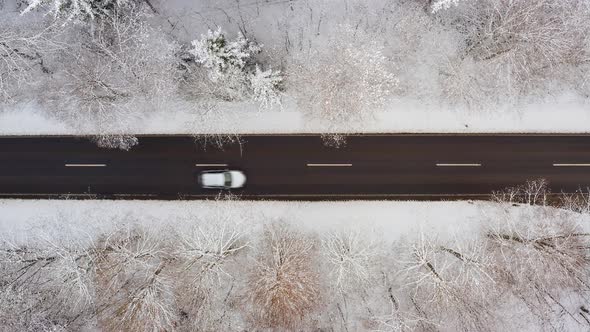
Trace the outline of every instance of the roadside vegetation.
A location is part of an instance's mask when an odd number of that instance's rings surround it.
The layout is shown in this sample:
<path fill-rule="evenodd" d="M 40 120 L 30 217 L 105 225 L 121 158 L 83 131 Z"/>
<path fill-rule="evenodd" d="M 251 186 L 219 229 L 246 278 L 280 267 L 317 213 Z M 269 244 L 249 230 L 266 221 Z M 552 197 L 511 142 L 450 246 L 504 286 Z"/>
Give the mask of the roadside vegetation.
<path fill-rule="evenodd" d="M 204 216 L 193 210 L 190 220 L 171 224 L 161 220 L 151 222 L 130 214 L 114 226 L 94 233 L 71 227 L 73 220 L 54 220 L 62 229 L 55 231 L 47 220 L 41 229 L 31 228 L 29 234 L 4 233 L 0 245 L 0 331 L 77 331 L 93 328 L 103 331 L 241 331 L 246 330 L 423 331 L 502 331 L 529 328 L 541 330 L 584 330 L 590 327 L 588 308 L 590 234 L 587 229 L 589 193 L 582 192 L 549 198 L 546 183 L 539 180 L 493 194 L 497 201 L 484 213 L 479 211 L 473 232 L 457 230 L 445 236 L 430 229 L 421 229 L 388 239 L 368 227 L 349 229 L 343 226 L 313 231 L 283 219 L 248 217 L 227 211 L 227 201 L 219 201 L 212 212 Z"/>
<path fill-rule="evenodd" d="M 191 115 L 195 133 L 216 134 L 214 124 L 224 121 L 228 109 L 258 110 L 261 120 L 268 110 L 295 109 L 303 115 L 304 121 L 321 125 L 324 133 L 361 132 L 377 111 L 387 109 L 392 100 L 406 99 L 452 107 L 464 105 L 475 112 L 487 105 L 513 104 L 567 94 L 586 100 L 589 94 L 590 44 L 590 6 L 587 1 L 569 0 L 510 1 L 500 0 L 422 0 L 265 1 L 202 1 L 194 3 L 189 14 L 180 16 L 178 1 L 134 0 L 29 0 L 5 0 L 0 2 L 0 110 L 31 102 L 76 132 L 94 133 L 103 146 L 127 149 L 134 145 L 133 135 L 150 115 L 166 110 L 173 117 L 180 113 Z M 341 136 L 326 139 L 337 146 Z"/>

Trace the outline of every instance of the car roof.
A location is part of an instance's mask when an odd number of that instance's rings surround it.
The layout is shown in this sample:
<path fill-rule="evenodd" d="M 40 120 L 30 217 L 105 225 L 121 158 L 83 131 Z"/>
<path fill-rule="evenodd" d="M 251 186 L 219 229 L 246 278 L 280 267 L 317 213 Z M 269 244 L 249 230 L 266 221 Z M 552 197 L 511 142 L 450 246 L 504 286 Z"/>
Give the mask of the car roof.
<path fill-rule="evenodd" d="M 225 184 L 224 172 L 203 172 L 202 177 L 203 185 L 210 186 L 224 186 Z"/>

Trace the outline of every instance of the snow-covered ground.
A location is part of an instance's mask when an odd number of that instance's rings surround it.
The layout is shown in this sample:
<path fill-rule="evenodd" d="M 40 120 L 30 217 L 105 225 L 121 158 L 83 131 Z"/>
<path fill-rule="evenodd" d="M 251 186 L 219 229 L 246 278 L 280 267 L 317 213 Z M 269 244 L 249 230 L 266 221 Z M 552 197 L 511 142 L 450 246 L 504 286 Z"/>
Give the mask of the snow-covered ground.
<path fill-rule="evenodd" d="M 315 232 L 336 229 L 353 228 L 366 231 L 374 230 L 385 239 L 394 242 L 402 236 L 417 232 L 421 229 L 442 235 L 460 230 L 464 231 L 477 227 L 482 211 L 492 211 L 497 207 L 484 202 L 390 202 L 386 201 L 364 202 L 316 202 L 200 201 L 87 201 L 65 200 L 0 200 L 0 232 L 4 237 L 8 235 L 21 236 L 33 235 L 37 231 L 57 233 L 53 235 L 67 237 L 68 230 L 77 230 L 82 233 L 93 234 L 104 232 L 120 223 L 136 222 L 149 224 L 155 223 L 162 227 L 168 223 L 178 227 L 190 226 L 191 218 L 206 219 L 216 215 L 223 206 L 223 213 L 230 217 L 250 223 L 256 220 L 284 220 L 289 223 L 307 228 Z"/>
<path fill-rule="evenodd" d="M 507 106 L 494 109 L 472 110 L 460 107 L 453 108 L 443 105 L 429 105 L 424 103 L 405 101 L 391 101 L 387 110 L 376 112 L 373 118 L 359 124 L 326 127 L 319 123 L 307 121 L 295 105 L 287 106 L 282 110 L 270 110 L 260 111 L 250 104 L 230 105 L 220 114 L 204 115 L 198 111 L 172 104 L 169 109 L 162 109 L 156 112 L 144 114 L 139 110 L 133 118 L 138 119 L 119 128 L 115 123 L 111 129 L 111 133 L 118 134 L 122 132 L 133 134 L 198 134 L 221 133 L 239 134 L 298 133 L 324 133 L 329 132 L 362 133 L 590 133 L 590 106 L 588 102 L 572 96 L 564 96 L 544 102 L 520 106 Z M 36 104 L 21 104 L 0 110 L 0 135 L 90 135 L 108 132 L 104 128 L 96 129 L 90 121 L 74 127 L 67 123 L 60 121 Z"/>

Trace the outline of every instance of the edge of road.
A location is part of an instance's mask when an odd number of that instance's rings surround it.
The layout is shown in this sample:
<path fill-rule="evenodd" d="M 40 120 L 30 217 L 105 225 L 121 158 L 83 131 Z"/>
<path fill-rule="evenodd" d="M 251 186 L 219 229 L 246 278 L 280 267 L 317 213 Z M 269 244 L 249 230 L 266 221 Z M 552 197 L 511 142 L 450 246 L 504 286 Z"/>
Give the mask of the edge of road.
<path fill-rule="evenodd" d="M 471 133 L 452 132 L 446 133 L 427 132 L 419 133 L 404 132 L 398 133 L 343 133 L 336 132 L 332 133 L 208 133 L 190 134 L 186 133 L 176 134 L 123 134 L 124 135 L 131 135 L 139 138 L 146 137 L 197 137 L 228 136 L 243 137 L 252 136 L 282 136 L 307 137 L 305 136 L 319 137 L 327 135 L 341 135 L 347 137 L 357 136 L 358 137 L 369 136 L 367 137 L 376 136 L 454 136 L 467 137 L 471 136 L 476 137 L 488 136 L 527 137 L 527 136 L 534 137 L 566 137 L 568 136 L 573 137 L 580 136 L 585 137 L 590 136 L 590 132 L 568 133 L 545 133 L 541 132 L 535 133 L 501 132 L 495 133 L 491 132 Z M 0 139 L 5 138 L 77 138 L 85 139 L 86 138 L 93 138 L 97 135 L 117 136 L 122 134 L 114 133 L 112 134 L 61 134 L 49 135 L 45 134 L 39 135 L 32 134 L 18 135 L 0 135 Z"/>
<path fill-rule="evenodd" d="M 217 200 L 229 197 L 239 201 L 287 201 L 328 202 L 332 201 L 336 202 L 353 201 L 470 201 L 474 200 L 487 201 L 491 199 L 491 193 L 489 194 L 472 194 L 468 195 L 462 194 L 393 194 L 371 195 L 315 195 L 311 194 L 299 195 L 261 195 L 257 196 L 243 195 L 201 195 L 179 194 L 175 195 L 165 194 L 61 194 L 0 194 L 0 200 L 36 200 L 77 200 L 81 201 L 88 200 L 107 200 L 116 201 L 120 200 L 157 201 L 184 201 L 207 200 Z M 572 194 L 574 193 L 552 193 L 548 194 L 549 200 L 557 200 L 565 194 Z"/>

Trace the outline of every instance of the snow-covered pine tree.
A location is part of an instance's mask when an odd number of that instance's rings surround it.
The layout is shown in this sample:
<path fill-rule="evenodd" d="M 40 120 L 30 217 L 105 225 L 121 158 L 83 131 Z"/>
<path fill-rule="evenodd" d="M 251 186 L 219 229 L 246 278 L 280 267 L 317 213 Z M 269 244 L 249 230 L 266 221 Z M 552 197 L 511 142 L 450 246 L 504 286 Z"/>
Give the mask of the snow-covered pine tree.
<path fill-rule="evenodd" d="M 431 8 L 432 13 L 435 13 L 441 10 L 444 10 L 450 8 L 451 6 L 455 6 L 461 1 L 459 0 L 437 0 L 432 3 Z"/>
<path fill-rule="evenodd" d="M 262 45 L 250 40 L 240 32 L 234 41 L 228 41 L 222 28 L 213 31 L 209 30 L 206 35 L 202 35 L 200 40 L 193 40 L 192 48 L 189 52 L 193 57 L 195 62 L 208 70 L 207 74 L 217 95 L 226 100 L 250 99 L 258 103 L 262 109 L 281 104 L 281 87 L 283 80 L 280 72 L 271 69 L 263 70 L 260 64 L 255 61 L 255 56 L 262 51 Z"/>
<path fill-rule="evenodd" d="M 253 62 L 253 56 L 261 52 L 262 46 L 246 38 L 243 34 L 239 33 L 235 41 L 229 42 L 221 28 L 214 31 L 209 30 L 207 35 L 202 35 L 200 40 L 195 40 L 191 43 L 193 47 L 190 52 L 194 57 L 196 62 L 207 68 L 211 69 L 211 73 L 212 79 L 216 79 L 235 69 L 242 71 Z"/>
<path fill-rule="evenodd" d="M 260 104 L 260 107 L 264 109 L 272 107 L 274 105 L 281 105 L 281 86 L 283 82 L 283 78 L 280 71 L 274 71 L 271 69 L 265 70 L 261 70 L 257 64 L 253 73 L 249 74 L 249 80 L 252 91 L 252 99 Z"/>

